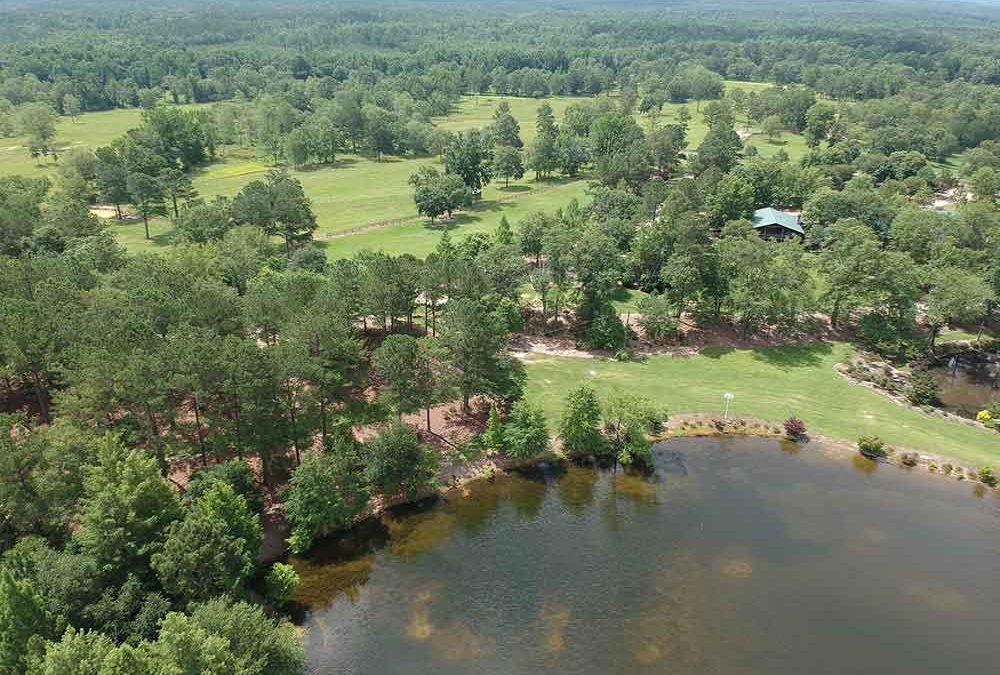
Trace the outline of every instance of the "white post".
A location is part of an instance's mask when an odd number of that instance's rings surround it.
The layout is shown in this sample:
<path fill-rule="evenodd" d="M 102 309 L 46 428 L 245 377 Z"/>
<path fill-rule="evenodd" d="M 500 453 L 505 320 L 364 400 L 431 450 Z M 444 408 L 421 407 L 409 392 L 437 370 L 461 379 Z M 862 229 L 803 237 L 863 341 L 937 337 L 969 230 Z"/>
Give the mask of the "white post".
<path fill-rule="evenodd" d="M 734 397 L 733 393 L 726 392 L 723 397 L 725 401 L 724 420 L 728 420 L 728 413 L 730 402 Z"/>

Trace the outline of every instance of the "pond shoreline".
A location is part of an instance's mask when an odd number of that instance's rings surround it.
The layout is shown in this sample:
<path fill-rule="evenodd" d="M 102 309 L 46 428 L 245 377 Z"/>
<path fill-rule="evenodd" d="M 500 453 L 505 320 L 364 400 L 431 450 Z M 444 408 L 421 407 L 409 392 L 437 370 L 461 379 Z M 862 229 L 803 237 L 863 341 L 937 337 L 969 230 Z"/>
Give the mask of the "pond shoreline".
<path fill-rule="evenodd" d="M 679 438 L 718 437 L 754 437 L 774 439 L 804 447 L 814 442 L 829 452 L 843 458 L 859 458 L 875 466 L 879 464 L 889 465 L 906 470 L 920 469 L 928 473 L 962 482 L 966 481 L 981 486 L 984 491 L 997 490 L 980 482 L 974 469 L 946 457 L 894 446 L 889 456 L 881 460 L 873 460 L 862 457 L 855 442 L 821 435 L 808 434 L 801 440 L 793 440 L 786 437 L 780 424 L 752 418 L 732 418 L 724 420 L 715 415 L 704 413 L 686 413 L 672 416 L 661 432 L 651 437 L 653 444 Z M 588 457 L 590 453 L 567 454 L 561 451 L 556 440 L 553 448 L 541 455 L 524 459 L 517 459 L 495 454 L 449 466 L 444 480 L 436 487 L 428 488 L 409 494 L 402 493 L 389 498 L 376 497 L 355 520 L 355 525 L 371 518 L 378 518 L 392 508 L 416 504 L 434 498 L 446 499 L 457 494 L 470 494 L 468 487 L 471 483 L 546 463 L 555 463 L 578 460 Z M 285 544 L 280 550 L 273 549 L 260 559 L 262 563 L 268 564 L 286 559 L 290 552 Z M 317 535 L 317 541 L 334 536 L 345 530 L 339 529 Z M 917 458 L 915 464 L 904 464 L 901 458 L 905 455 Z M 279 527 L 286 527 L 282 518 Z M 942 467 L 952 467 L 946 473 Z"/>

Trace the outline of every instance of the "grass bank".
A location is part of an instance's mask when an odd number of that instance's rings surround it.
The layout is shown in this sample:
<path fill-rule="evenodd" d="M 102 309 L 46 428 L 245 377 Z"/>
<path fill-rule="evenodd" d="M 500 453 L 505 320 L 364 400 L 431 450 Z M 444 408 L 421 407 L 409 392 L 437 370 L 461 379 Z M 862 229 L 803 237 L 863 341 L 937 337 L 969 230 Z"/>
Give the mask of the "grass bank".
<path fill-rule="evenodd" d="M 804 420 L 812 433 L 852 441 L 863 435 L 876 434 L 893 445 L 941 455 L 976 466 L 1000 464 L 1000 434 L 925 414 L 899 405 L 863 387 L 851 384 L 832 368 L 851 354 L 852 347 L 844 343 L 814 343 L 752 350 L 709 348 L 692 357 L 655 356 L 642 361 L 623 363 L 611 360 L 537 355 L 527 356 L 528 397 L 541 405 L 552 420 L 558 419 L 566 392 L 586 381 L 600 393 L 622 392 L 646 396 L 673 414 L 717 411 L 721 416 L 724 392 L 734 393 L 730 415 L 779 421 L 794 414 Z"/>

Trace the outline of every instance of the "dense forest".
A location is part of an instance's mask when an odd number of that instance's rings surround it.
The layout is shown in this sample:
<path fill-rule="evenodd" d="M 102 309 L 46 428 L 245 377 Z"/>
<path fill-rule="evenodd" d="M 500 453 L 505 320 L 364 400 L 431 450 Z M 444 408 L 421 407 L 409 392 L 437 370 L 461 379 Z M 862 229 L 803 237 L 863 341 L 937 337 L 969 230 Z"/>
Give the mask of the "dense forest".
<path fill-rule="evenodd" d="M 51 177 L 0 175 L 0 567 L 0 674 L 236 673 L 273 675 L 304 672 L 305 653 L 286 615 L 298 581 L 294 568 L 262 554 L 265 528 L 286 522 L 289 550 L 305 553 L 317 538 L 356 522 L 378 504 L 426 493 L 439 485 L 441 464 L 487 454 L 527 460 L 557 446 L 613 464 L 641 466 L 665 413 L 655 402 L 629 395 L 601 397 L 586 385 L 566 393 L 563 416 L 550 420 L 525 395 L 528 372 L 511 348 L 518 335 L 561 336 L 609 358 L 633 359 L 638 346 L 681 343 L 684 322 L 746 338 L 815 335 L 818 326 L 917 371 L 949 324 L 984 331 L 994 321 L 1000 289 L 1000 10 L 973 4 L 733 2 L 707 8 L 700 3 L 489 3 L 158 2 L 139 4 L 97 1 L 0 4 L 0 136 L 24 136 L 32 157 L 58 167 Z M 288 167 L 328 164 L 345 153 L 437 158 L 409 178 L 416 210 L 442 232 L 429 256 L 371 251 L 331 260 L 313 238 L 317 223 L 312 202 Z M 467 237 L 450 230 L 451 217 L 479 200 L 486 185 L 532 175 L 536 182 L 589 179 L 587 198 Z M 468 94 L 576 97 L 561 115 L 539 99 L 531 144 L 504 103 L 484 129 L 447 133 L 433 123 Z M 96 150 L 59 151 L 53 142 L 56 120 L 116 108 L 142 108 L 141 124 Z M 192 172 L 213 162 L 220 148 L 240 146 L 268 159 L 275 168 L 229 197 L 196 194 Z M 156 252 L 130 253 L 90 210 L 96 202 L 130 209 L 144 221 L 168 217 L 178 230 L 177 243 Z M 765 206 L 800 214 L 802 237 L 761 238 L 750 218 Z M 800 161 L 781 151 L 763 157 L 745 142 L 750 127 L 806 139 Z M 444 440 L 432 412 L 449 405 L 474 421 L 475 434 Z M 641 293 L 636 322 L 623 321 L 614 303 L 624 290 Z M 933 405 L 935 389 L 917 374 L 907 395 L 915 405 Z M 659 125 L 653 115 L 668 104 L 685 104 L 676 121 Z M 754 90 L 728 86 L 726 81 L 768 83 Z M 704 125 L 704 139 L 690 143 L 694 125 Z"/>

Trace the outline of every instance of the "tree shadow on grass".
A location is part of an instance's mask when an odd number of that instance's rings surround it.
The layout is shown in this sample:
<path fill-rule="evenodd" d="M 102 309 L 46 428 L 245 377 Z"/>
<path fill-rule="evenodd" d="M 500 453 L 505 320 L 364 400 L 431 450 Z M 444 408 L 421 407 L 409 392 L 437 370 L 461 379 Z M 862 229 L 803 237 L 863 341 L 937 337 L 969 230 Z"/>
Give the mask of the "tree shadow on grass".
<path fill-rule="evenodd" d="M 106 226 L 112 234 L 138 233 L 142 241 L 156 247 L 162 247 L 178 243 L 180 239 L 179 234 L 173 224 L 168 224 L 168 229 L 158 233 L 152 233 L 148 240 L 143 236 L 144 226 L 141 219 L 132 219 L 130 220 L 112 220 L 106 221 Z M 151 230 L 154 224 L 151 223 Z"/>
<path fill-rule="evenodd" d="M 713 359 L 719 359 L 726 355 L 735 351 L 734 347 L 722 346 L 709 346 L 700 350 L 698 354 Z"/>
<path fill-rule="evenodd" d="M 439 218 L 433 224 L 428 220 L 424 222 L 425 229 L 440 231 L 447 229 L 456 229 L 479 222 L 483 219 L 483 215 L 488 212 L 494 212 L 503 210 L 503 204 L 495 200 L 483 200 L 475 203 L 471 209 L 466 211 L 456 212 L 451 219 Z"/>
<path fill-rule="evenodd" d="M 179 234 L 175 228 L 171 227 L 168 231 L 152 235 L 150 241 L 156 246 L 166 246 L 178 243 L 180 240 Z"/>
<path fill-rule="evenodd" d="M 499 187 L 499 192 L 514 193 L 527 192 L 532 190 L 531 186 L 520 184 L 514 184 L 516 185 L 504 186 Z"/>
<path fill-rule="evenodd" d="M 823 364 L 824 357 L 832 353 L 834 347 L 831 343 L 822 341 L 762 348 L 753 351 L 753 358 L 784 370 L 802 367 L 817 367 Z"/>

